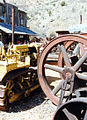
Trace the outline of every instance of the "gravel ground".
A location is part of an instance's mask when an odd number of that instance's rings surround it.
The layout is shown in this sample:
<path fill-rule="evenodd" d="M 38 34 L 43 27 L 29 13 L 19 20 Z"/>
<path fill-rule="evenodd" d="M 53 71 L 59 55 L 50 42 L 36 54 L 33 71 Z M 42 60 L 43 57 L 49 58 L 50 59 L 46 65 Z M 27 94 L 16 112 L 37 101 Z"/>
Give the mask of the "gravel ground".
<path fill-rule="evenodd" d="M 52 104 L 50 100 L 46 99 L 44 98 L 46 98 L 42 90 L 41 89 L 42 88 L 37 89 L 36 91 L 32 92 L 30 96 L 25 99 L 23 99 L 19 101 L 18 101 L 11 105 L 9 110 L 8 112 L 4 112 L 0 111 L 0 120 L 52 120 L 54 113 L 56 110 L 56 106 L 53 104 Z"/>

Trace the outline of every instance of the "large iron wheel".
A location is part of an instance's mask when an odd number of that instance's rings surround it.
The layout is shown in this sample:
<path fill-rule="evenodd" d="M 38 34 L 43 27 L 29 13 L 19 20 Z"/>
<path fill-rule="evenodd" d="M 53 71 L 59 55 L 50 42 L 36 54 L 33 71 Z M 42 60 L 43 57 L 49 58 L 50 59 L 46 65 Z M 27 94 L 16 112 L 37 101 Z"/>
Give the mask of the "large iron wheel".
<path fill-rule="evenodd" d="M 87 98 L 77 98 L 70 100 L 70 101 L 65 103 L 65 104 L 60 106 L 57 110 L 54 116 L 53 120 L 86 120 L 87 118 Z"/>
<path fill-rule="evenodd" d="M 62 104 L 65 93 L 65 92 L 68 88 L 67 86 L 69 82 L 69 93 L 68 95 L 69 97 L 74 89 L 75 76 L 77 79 L 86 80 L 87 80 L 87 75 L 83 73 L 85 71 L 81 71 L 81 67 L 83 64 L 85 60 L 86 62 L 87 54 L 85 48 L 87 48 L 87 38 L 79 35 L 65 35 L 60 37 L 59 37 L 52 41 L 46 46 L 41 55 L 39 59 L 38 66 L 38 75 L 40 83 L 41 86 L 43 90 L 48 97 L 54 104 L 58 105 L 59 104 L 57 103 Z M 51 65 L 47 64 L 47 60 L 49 55 L 51 52 L 55 47 L 58 48 L 58 54 L 57 52 L 58 58 L 58 64 L 56 65 Z M 59 80 L 55 80 L 55 78 L 53 78 L 53 81 L 58 81 L 58 84 L 57 82 L 55 87 L 54 85 L 52 89 L 52 85 L 49 82 L 51 79 L 48 80 L 46 70 L 48 69 L 54 71 L 61 74 L 61 76 L 57 79 Z M 78 63 L 76 60 L 74 64 L 73 61 L 71 59 L 73 56 L 74 50 L 78 45 L 81 52 L 81 54 L 78 52 L 77 51 L 76 57 L 78 57 Z M 60 59 L 60 54 L 62 54 L 62 57 L 64 60 L 61 59 L 61 62 Z M 59 91 L 60 92 L 60 94 L 59 99 L 57 95 L 58 95 Z M 66 47 L 66 42 L 67 44 L 69 43 L 68 47 Z M 62 63 L 62 67 L 59 63 L 59 62 Z M 50 74 L 51 76 L 51 71 Z M 60 98 L 61 96 L 61 100 Z"/>

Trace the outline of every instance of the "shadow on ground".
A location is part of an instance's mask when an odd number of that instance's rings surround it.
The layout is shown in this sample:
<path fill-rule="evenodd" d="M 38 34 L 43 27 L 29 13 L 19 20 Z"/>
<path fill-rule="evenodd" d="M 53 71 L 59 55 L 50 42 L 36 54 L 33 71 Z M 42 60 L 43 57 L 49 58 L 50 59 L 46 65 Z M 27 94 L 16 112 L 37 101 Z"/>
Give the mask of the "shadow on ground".
<path fill-rule="evenodd" d="M 29 97 L 25 98 L 23 98 L 20 100 L 16 102 L 15 102 L 9 106 L 9 110 L 7 111 L 8 113 L 13 112 L 18 112 L 25 111 L 29 109 L 34 108 L 34 107 L 39 105 L 44 102 L 45 99 L 44 98 L 46 97 L 42 90 L 40 89 L 42 88 L 38 88 L 38 89 L 32 92 Z"/>

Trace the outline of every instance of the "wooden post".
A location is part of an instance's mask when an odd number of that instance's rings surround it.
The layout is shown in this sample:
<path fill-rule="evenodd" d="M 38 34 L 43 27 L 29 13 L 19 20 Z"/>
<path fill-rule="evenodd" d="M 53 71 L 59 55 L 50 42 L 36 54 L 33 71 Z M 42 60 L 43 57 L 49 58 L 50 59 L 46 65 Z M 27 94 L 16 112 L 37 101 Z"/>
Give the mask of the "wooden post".
<path fill-rule="evenodd" d="M 5 22 L 6 25 L 6 11 L 4 14 Z"/>
<path fill-rule="evenodd" d="M 5 25 L 7 21 L 6 18 L 7 20 L 6 15 L 7 7 L 6 6 L 6 2 L 7 1 L 3 0 L 4 4 L 4 17 L 5 19 L 4 21 Z"/>
<path fill-rule="evenodd" d="M 12 45 L 14 45 L 14 8 L 12 8 Z"/>
<path fill-rule="evenodd" d="M 18 7 L 17 10 L 17 26 L 19 26 L 19 16 Z"/>

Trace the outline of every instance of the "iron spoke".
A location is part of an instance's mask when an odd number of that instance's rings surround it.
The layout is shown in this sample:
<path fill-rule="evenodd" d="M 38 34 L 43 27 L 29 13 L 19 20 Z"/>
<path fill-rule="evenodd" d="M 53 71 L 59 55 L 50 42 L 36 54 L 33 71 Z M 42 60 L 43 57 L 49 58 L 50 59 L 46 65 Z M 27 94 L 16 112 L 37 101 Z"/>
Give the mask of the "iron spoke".
<path fill-rule="evenodd" d="M 75 55 L 75 56 L 79 54 L 80 52 L 79 44 L 78 43 L 75 47 L 74 52 L 73 50 L 73 55 Z"/>
<path fill-rule="evenodd" d="M 65 70 L 61 67 L 51 65 L 47 64 L 45 64 L 44 67 L 51 70 L 61 73 L 63 73 L 63 70 Z"/>
<path fill-rule="evenodd" d="M 73 68 L 76 72 L 82 64 L 87 58 L 87 51 L 79 60 L 73 67 Z"/>
<path fill-rule="evenodd" d="M 85 52 L 85 48 L 84 50 L 85 46 L 83 44 L 79 43 L 80 53 L 81 56 L 83 56 Z"/>
<path fill-rule="evenodd" d="M 53 94 L 55 94 L 61 89 L 64 82 L 64 80 L 60 80 L 60 81 L 57 86 L 53 89 Z"/>
<path fill-rule="evenodd" d="M 68 119 L 69 120 L 78 120 L 76 116 L 71 113 L 65 108 L 62 110 Z"/>
<path fill-rule="evenodd" d="M 73 52 L 73 56 L 74 54 L 76 56 L 80 54 L 82 57 L 84 55 L 86 47 L 85 49 L 85 47 L 82 43 L 78 43 L 75 48 Z"/>
<path fill-rule="evenodd" d="M 71 64 L 70 64 L 68 56 L 64 46 L 62 45 L 61 44 L 61 49 L 65 63 L 67 67 L 71 67 Z"/>
<path fill-rule="evenodd" d="M 83 80 L 87 80 L 87 75 L 80 73 L 76 73 L 76 75 L 79 79 Z"/>

